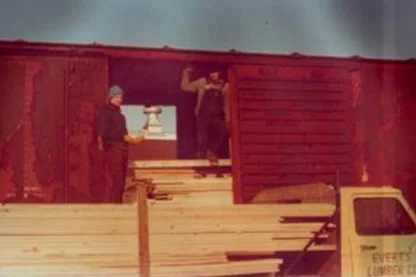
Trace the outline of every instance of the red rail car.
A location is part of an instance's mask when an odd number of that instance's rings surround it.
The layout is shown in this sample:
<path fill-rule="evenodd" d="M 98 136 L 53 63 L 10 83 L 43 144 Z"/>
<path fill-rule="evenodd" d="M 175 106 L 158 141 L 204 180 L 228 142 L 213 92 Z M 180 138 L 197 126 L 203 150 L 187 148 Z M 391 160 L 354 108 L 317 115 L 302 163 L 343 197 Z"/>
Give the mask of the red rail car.
<path fill-rule="evenodd" d="M 96 45 L 62 44 L 3 41 L 0 45 L 0 123 L 0 201 L 18 195 L 42 195 L 42 202 L 100 202 L 101 184 L 105 181 L 102 172 L 103 160 L 95 144 L 94 119 L 97 110 L 106 98 L 107 86 L 117 83 L 127 91 L 126 100 L 128 104 L 153 105 L 174 105 L 177 111 L 177 144 L 176 159 L 192 158 L 195 146 L 193 123 L 194 97 L 180 90 L 179 84 L 181 69 L 190 62 L 200 69 L 194 77 L 203 74 L 204 69 L 214 64 L 220 65 L 227 73 L 231 89 L 231 137 L 234 184 L 234 198 L 236 203 L 247 202 L 262 189 L 311 182 L 333 182 L 338 171 L 341 184 L 356 183 L 368 175 L 368 183 L 394 184 L 410 195 L 416 193 L 412 183 L 416 176 L 413 170 L 416 150 L 413 142 L 416 131 L 415 114 L 416 64 L 414 60 L 400 61 L 367 59 L 359 57 L 344 58 L 308 56 L 296 53 L 289 55 L 201 51 L 166 48 L 158 49 Z"/>

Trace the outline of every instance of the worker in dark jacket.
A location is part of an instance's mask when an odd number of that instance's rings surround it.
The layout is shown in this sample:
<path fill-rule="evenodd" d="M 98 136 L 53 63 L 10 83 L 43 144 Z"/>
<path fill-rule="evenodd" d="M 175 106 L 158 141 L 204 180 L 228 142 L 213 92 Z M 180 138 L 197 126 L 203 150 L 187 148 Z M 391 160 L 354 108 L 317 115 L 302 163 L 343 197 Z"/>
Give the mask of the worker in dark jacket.
<path fill-rule="evenodd" d="M 144 135 L 140 135 L 136 137 L 129 136 L 127 130 L 125 117 L 121 112 L 120 108 L 123 102 L 123 90 L 118 86 L 114 86 L 109 89 L 108 102 L 103 106 L 98 115 L 96 120 L 98 136 L 98 149 L 105 152 L 105 158 L 112 181 L 110 195 L 110 203 L 121 203 L 124 190 L 126 176 L 128 157 L 128 143 L 135 144 L 140 142 L 144 139 Z"/>
<path fill-rule="evenodd" d="M 216 163 L 219 149 L 225 139 L 228 135 L 229 116 L 228 101 L 228 84 L 222 78 L 220 70 L 215 68 L 211 69 L 207 77 L 203 77 L 193 81 L 190 80 L 190 75 L 193 70 L 192 66 L 188 66 L 182 71 L 181 86 L 181 90 L 197 93 L 197 101 L 195 109 L 195 113 L 197 125 L 197 154 L 198 158 L 208 158 L 211 162 Z M 213 130 L 216 135 L 211 136 Z"/>

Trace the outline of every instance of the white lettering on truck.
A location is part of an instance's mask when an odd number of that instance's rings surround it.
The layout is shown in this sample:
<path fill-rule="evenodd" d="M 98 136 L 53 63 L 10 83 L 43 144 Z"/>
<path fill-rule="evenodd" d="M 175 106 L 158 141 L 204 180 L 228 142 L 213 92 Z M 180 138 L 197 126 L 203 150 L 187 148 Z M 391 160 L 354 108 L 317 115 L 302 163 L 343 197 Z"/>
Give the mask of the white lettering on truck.
<path fill-rule="evenodd" d="M 367 267 L 367 277 L 392 276 L 404 276 L 402 275 L 415 276 L 416 274 L 416 264 L 411 264 L 412 258 L 412 252 L 387 252 L 385 253 L 381 252 L 372 254 L 372 264 Z"/>

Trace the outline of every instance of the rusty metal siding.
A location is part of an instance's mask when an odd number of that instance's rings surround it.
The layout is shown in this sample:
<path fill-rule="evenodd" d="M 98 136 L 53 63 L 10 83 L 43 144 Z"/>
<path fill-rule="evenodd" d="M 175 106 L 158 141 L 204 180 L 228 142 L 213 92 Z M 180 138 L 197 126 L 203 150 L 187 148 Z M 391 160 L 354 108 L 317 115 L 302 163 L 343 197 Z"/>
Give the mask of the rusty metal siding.
<path fill-rule="evenodd" d="M 264 188 L 297 184 L 319 182 L 334 182 L 336 174 L 336 170 L 340 170 L 342 182 L 353 183 L 357 179 L 352 168 L 353 159 L 351 118 L 346 69 L 341 67 L 293 66 L 261 66 L 247 65 L 245 66 L 236 66 L 233 71 L 237 80 L 234 88 L 235 100 L 234 124 L 238 126 L 238 131 L 233 133 L 233 139 L 238 136 L 239 146 L 233 154 L 234 159 L 240 162 L 233 170 L 241 172 L 236 188 L 241 190 L 238 202 L 246 202 Z"/>
<path fill-rule="evenodd" d="M 1 90 L 2 120 L 3 126 L 1 134 L 1 143 L 2 162 L 0 168 L 1 188 L 0 197 L 3 202 L 7 198 L 22 197 L 31 195 L 42 198 L 48 202 L 53 201 L 56 190 L 63 187 L 63 176 L 64 162 L 62 154 L 63 140 L 64 114 L 63 92 L 65 64 L 60 60 L 52 58 L 26 57 L 3 57 L 0 61 L 0 68 L 3 72 Z"/>

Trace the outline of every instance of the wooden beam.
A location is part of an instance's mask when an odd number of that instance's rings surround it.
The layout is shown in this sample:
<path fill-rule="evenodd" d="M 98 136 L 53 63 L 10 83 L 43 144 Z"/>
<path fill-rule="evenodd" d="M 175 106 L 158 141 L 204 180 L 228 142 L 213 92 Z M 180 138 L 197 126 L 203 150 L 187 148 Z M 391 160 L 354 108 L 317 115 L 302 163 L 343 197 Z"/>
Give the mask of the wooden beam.
<path fill-rule="evenodd" d="M 148 210 L 147 197 L 147 190 L 144 186 L 139 186 L 137 192 L 138 198 L 137 202 L 138 226 L 139 260 L 139 269 L 141 277 L 150 277 L 150 265 L 149 242 Z"/>
<path fill-rule="evenodd" d="M 208 160 L 200 160 L 165 160 L 143 161 L 134 161 L 130 163 L 129 167 L 134 169 L 139 168 L 137 169 L 150 168 L 178 168 L 201 167 L 210 167 L 227 166 L 227 167 L 231 166 L 231 159 L 221 159 L 218 161 L 218 165 L 214 166 L 211 165 Z"/>
<path fill-rule="evenodd" d="M 156 267 L 154 271 L 155 271 L 154 277 L 178 276 L 183 277 L 192 277 L 197 276 L 201 277 L 216 276 L 227 276 L 240 275 L 264 273 L 272 273 L 279 272 L 279 268 L 282 262 L 282 259 L 273 258 L 275 259 L 269 259 L 249 261 L 241 261 L 221 263 L 201 265 L 194 265 L 174 267 Z"/>

